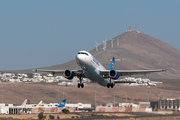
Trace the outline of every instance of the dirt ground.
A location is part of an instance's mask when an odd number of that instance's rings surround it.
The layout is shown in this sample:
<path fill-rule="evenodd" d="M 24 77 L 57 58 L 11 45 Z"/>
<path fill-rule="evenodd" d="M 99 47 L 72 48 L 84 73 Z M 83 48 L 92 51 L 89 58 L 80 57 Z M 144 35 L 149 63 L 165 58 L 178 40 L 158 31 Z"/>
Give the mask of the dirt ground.
<path fill-rule="evenodd" d="M 83 118 L 90 116 L 93 117 L 97 116 L 101 116 L 102 120 L 103 119 L 102 114 L 105 118 L 106 116 L 109 117 L 113 117 L 118 116 L 116 117 L 123 116 L 129 116 L 129 117 L 125 119 L 120 118 L 114 119 L 117 120 L 124 120 L 128 119 L 135 120 L 180 120 L 180 116 L 165 116 L 157 117 L 153 117 L 153 115 L 152 113 L 152 117 L 148 117 L 136 118 L 136 116 L 131 114 L 119 113 L 91 113 L 83 114 L 79 113 L 69 114 L 65 114 L 61 113 L 59 114 L 42 114 L 48 119 L 49 119 L 49 115 L 51 115 L 55 117 L 54 119 L 58 119 L 57 118 L 58 115 L 60 119 L 72 118 L 73 116 L 77 118 L 81 118 L 83 115 Z M 38 114 L 29 114 L 13 115 L 2 115 L 1 113 L 0 118 L 5 118 L 20 119 L 38 119 Z M 112 118 L 108 119 L 106 120 L 112 120 L 110 119 Z M 96 120 L 95 118 L 94 120 Z"/>
<path fill-rule="evenodd" d="M 126 102 L 147 101 L 156 101 L 161 98 L 169 98 L 180 99 L 180 91 L 179 86 L 176 86 L 172 91 L 173 85 L 167 84 L 163 84 L 155 87 L 147 86 L 133 86 L 117 85 L 112 89 L 108 89 L 97 84 L 93 83 L 86 85 L 84 89 L 79 89 L 75 86 L 70 87 L 66 87 L 58 86 L 57 83 L 49 84 L 41 83 L 31 84 L 33 83 L 26 84 L 28 83 L 1 83 L 0 86 L 1 96 L 0 94 L 0 99 L 2 103 L 8 103 L 21 105 L 24 100 L 27 98 L 32 105 L 32 103 L 37 104 L 39 101 L 43 100 L 44 103 L 59 103 L 63 98 L 63 94 L 67 101 L 67 103 L 76 103 L 78 102 L 95 104 L 95 88 L 96 90 L 96 105 L 100 105 L 110 103 L 113 101 L 115 96 L 115 102 L 117 103 Z"/>
<path fill-rule="evenodd" d="M 83 117 L 92 116 L 98 115 L 101 116 L 101 115 L 106 116 L 133 116 L 129 114 L 119 113 L 93 113 L 81 114 L 79 113 L 75 114 L 77 113 L 71 114 L 66 114 L 61 113 L 57 114 L 43 114 L 45 117 L 49 119 L 49 115 L 51 115 L 55 117 L 56 120 L 58 115 L 60 118 L 61 119 L 70 118 L 74 117 L 73 116 L 77 118 L 77 117 L 79 118 L 83 116 Z M 0 118 L 6 118 L 21 119 L 38 119 L 38 114 L 28 114 L 12 115 L 8 115 L 0 114 Z"/>

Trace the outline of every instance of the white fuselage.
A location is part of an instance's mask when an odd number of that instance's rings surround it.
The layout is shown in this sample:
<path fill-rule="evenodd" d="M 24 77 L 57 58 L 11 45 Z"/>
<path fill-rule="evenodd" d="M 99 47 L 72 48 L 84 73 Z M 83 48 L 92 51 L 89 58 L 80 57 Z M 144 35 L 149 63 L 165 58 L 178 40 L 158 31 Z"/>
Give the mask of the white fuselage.
<path fill-rule="evenodd" d="M 109 82 L 109 80 L 105 79 L 102 77 L 101 78 L 100 71 L 101 70 L 107 70 L 90 54 L 89 52 L 85 51 L 79 51 L 76 57 L 76 61 L 79 66 L 84 70 L 84 73 L 91 81 L 96 82 L 101 85 L 103 86 L 107 86 L 107 85 Z"/>

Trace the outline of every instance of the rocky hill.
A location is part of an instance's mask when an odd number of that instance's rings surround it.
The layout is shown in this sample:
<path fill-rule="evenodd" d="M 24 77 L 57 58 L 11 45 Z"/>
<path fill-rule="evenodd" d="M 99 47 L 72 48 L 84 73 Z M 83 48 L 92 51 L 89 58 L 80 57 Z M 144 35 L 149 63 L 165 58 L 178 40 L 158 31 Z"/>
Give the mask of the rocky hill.
<path fill-rule="evenodd" d="M 180 56 L 180 51 L 177 49 L 159 40 L 145 34 L 141 33 L 137 31 L 128 31 L 124 33 L 113 38 L 113 48 L 112 45 L 111 40 L 107 41 L 106 43 L 106 47 L 105 51 L 103 48 L 104 46 L 103 44 L 99 46 L 98 47 L 98 51 L 96 51 L 96 49 L 91 50 L 90 52 L 98 61 L 102 63 L 103 66 L 108 69 L 109 67 L 110 61 L 112 57 L 115 57 L 117 61 L 116 62 L 115 69 L 131 69 L 129 70 L 138 69 L 167 69 L 167 72 L 158 73 L 154 73 L 147 76 L 147 77 L 155 79 L 159 78 L 160 79 L 164 78 L 169 79 L 179 78 L 180 74 L 180 66 L 179 62 Z M 64 64 L 51 66 L 50 67 L 46 67 L 46 69 L 79 69 L 81 68 L 77 65 L 75 60 L 70 61 Z"/>

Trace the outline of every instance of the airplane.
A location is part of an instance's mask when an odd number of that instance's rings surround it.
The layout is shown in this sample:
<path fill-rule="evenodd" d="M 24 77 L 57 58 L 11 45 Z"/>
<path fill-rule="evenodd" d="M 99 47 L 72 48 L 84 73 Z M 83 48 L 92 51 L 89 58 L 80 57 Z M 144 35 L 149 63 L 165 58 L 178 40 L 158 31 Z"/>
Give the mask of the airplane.
<path fill-rule="evenodd" d="M 100 85 L 103 86 L 107 86 L 107 88 L 111 87 L 112 89 L 115 85 L 115 83 L 135 83 L 132 81 L 122 81 L 116 80 L 121 76 L 127 76 L 143 74 L 145 75 L 150 73 L 153 72 L 158 72 L 167 71 L 163 69 L 147 70 L 116 70 L 114 69 L 115 63 L 115 58 L 113 57 L 110 65 L 109 70 L 106 70 L 89 52 L 85 51 L 79 51 L 77 55 L 76 56 L 76 61 L 78 65 L 83 69 L 81 70 L 54 70 L 40 69 L 36 69 L 36 72 L 48 72 L 53 74 L 58 74 L 63 75 L 66 79 L 71 80 L 72 80 L 74 76 L 76 76 L 80 79 L 80 83 L 77 84 L 78 88 L 84 88 L 84 84 L 82 83 L 82 79 L 85 78 L 89 78 L 92 82 L 96 82 Z"/>
<path fill-rule="evenodd" d="M 66 101 L 66 99 L 65 99 L 56 107 L 65 107 Z"/>
<path fill-rule="evenodd" d="M 27 99 L 24 99 L 26 100 L 22 103 L 21 107 L 25 107 L 27 102 Z"/>
<path fill-rule="evenodd" d="M 41 108 L 42 106 L 42 101 L 43 103 L 42 99 L 34 108 Z"/>
<path fill-rule="evenodd" d="M 60 105 L 57 105 L 58 108 L 63 107 L 65 107 L 66 101 L 66 99 L 63 100 L 63 101 L 58 104 Z M 43 107 L 45 106 L 37 105 L 38 106 L 34 108 L 45 108 Z M 52 105 L 51 107 L 47 106 L 49 107 L 45 107 L 46 108 L 52 108 Z M 53 108 L 54 108 L 54 107 L 53 106 Z"/>
<path fill-rule="evenodd" d="M 27 102 L 27 99 L 25 99 L 25 100 L 22 104 L 21 106 L 16 106 L 19 107 L 25 107 Z"/>

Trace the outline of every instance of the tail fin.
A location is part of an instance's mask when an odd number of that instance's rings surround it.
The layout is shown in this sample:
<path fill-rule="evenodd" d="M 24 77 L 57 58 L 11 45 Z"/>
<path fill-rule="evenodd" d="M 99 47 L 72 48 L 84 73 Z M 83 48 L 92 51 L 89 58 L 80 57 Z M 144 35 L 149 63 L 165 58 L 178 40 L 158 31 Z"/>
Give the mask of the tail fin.
<path fill-rule="evenodd" d="M 42 105 L 42 101 L 43 103 L 42 99 L 37 105 L 37 107 Z"/>
<path fill-rule="evenodd" d="M 113 70 L 114 68 L 115 62 L 115 58 L 113 57 L 110 65 L 109 70 Z"/>
<path fill-rule="evenodd" d="M 21 106 L 24 107 L 26 106 L 27 100 L 26 98 L 25 100 L 22 104 Z"/>
<path fill-rule="evenodd" d="M 65 107 L 66 101 L 66 99 L 65 99 L 56 107 Z"/>

